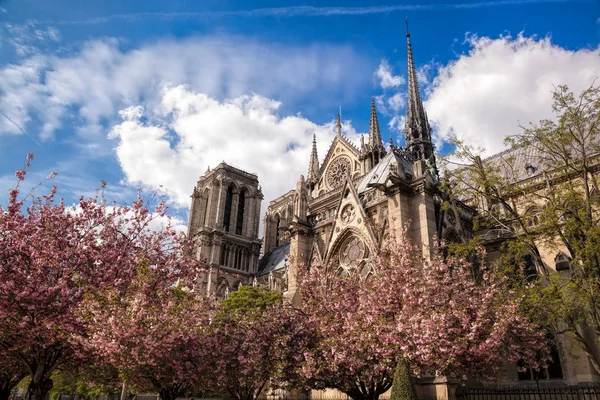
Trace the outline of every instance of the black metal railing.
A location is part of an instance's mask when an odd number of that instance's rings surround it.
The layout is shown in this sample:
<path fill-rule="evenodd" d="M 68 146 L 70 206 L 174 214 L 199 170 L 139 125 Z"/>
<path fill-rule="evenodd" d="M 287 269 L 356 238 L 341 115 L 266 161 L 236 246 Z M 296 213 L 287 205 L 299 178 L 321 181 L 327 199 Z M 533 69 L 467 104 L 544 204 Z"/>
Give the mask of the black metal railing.
<path fill-rule="evenodd" d="M 580 384 L 578 385 L 550 385 L 528 386 L 506 386 L 484 387 L 458 387 L 456 391 L 456 396 L 457 400 L 600 400 L 600 384 Z"/>

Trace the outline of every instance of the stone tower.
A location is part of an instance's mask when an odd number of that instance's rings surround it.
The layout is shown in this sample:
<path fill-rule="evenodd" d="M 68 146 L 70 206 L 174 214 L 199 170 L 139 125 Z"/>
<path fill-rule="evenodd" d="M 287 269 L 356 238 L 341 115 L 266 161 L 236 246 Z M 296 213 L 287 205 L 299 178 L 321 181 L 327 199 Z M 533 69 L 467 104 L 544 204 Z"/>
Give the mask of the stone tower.
<path fill-rule="evenodd" d="M 205 258 L 209 267 L 209 272 L 205 283 L 207 292 L 222 297 L 227 292 L 235 290 L 241 285 L 251 284 L 256 272 L 261 243 L 258 237 L 260 208 L 263 197 L 256 174 L 246 172 L 222 162 L 211 171 L 210 169 L 199 179 L 193 192 L 187 236 L 193 240 L 198 257 Z"/>

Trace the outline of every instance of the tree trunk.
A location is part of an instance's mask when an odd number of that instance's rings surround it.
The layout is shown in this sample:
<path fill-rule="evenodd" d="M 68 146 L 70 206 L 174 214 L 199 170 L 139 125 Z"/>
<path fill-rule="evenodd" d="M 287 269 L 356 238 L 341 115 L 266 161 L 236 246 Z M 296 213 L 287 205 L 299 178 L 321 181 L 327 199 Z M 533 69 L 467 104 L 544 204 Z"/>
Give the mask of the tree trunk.
<path fill-rule="evenodd" d="M 45 400 L 48 393 L 52 388 L 53 382 L 51 378 L 46 379 L 39 382 L 32 380 L 28 387 L 28 391 L 27 400 Z"/>
<path fill-rule="evenodd" d="M 8 400 L 11 392 L 17 385 L 27 374 L 16 374 L 11 376 L 3 375 L 0 378 L 0 400 Z"/>
<path fill-rule="evenodd" d="M 160 388 L 159 393 L 161 400 L 174 400 L 180 395 L 184 393 L 186 386 L 185 384 L 177 384 L 179 385 L 174 385 Z"/>
<path fill-rule="evenodd" d="M 120 400 L 128 400 L 128 383 L 125 379 L 123 382 L 121 396 L 120 395 Z"/>

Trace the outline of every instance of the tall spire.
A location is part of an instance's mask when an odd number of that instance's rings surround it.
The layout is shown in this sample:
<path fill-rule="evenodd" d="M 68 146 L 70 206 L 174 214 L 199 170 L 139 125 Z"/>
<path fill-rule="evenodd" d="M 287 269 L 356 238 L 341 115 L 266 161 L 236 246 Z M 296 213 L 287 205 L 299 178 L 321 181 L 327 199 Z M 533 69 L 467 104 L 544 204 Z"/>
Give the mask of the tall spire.
<path fill-rule="evenodd" d="M 341 127 L 342 129 L 341 122 L 341 116 L 339 113 L 336 118 L 336 134 L 339 136 L 341 136 Z"/>
<path fill-rule="evenodd" d="M 375 99 L 372 97 L 371 108 L 370 122 L 369 139 L 369 145 L 373 148 L 379 147 L 383 148 L 383 143 L 380 131 L 375 103 Z"/>
<path fill-rule="evenodd" d="M 375 104 L 375 99 L 372 97 L 371 106 L 370 122 L 368 142 L 365 146 L 364 140 L 361 135 L 361 146 L 359 158 L 362 162 L 363 173 L 368 173 L 374 166 L 378 164 L 385 155 L 386 151 L 382 139 Z"/>
<path fill-rule="evenodd" d="M 407 110 L 405 127 L 406 143 L 407 149 L 413 156 L 416 159 L 428 160 L 433 154 L 433 145 L 431 139 L 431 130 L 425 110 L 420 96 L 417 77 L 410 39 L 410 34 L 408 28 L 408 17 L 406 20 L 406 33 L 408 72 L 407 70 L 408 80 Z"/>
<path fill-rule="evenodd" d="M 316 138 L 316 134 L 314 134 L 313 137 L 312 149 L 309 162 L 309 167 L 307 177 L 307 181 L 309 185 L 316 182 L 319 171 L 319 164 L 317 150 Z"/>

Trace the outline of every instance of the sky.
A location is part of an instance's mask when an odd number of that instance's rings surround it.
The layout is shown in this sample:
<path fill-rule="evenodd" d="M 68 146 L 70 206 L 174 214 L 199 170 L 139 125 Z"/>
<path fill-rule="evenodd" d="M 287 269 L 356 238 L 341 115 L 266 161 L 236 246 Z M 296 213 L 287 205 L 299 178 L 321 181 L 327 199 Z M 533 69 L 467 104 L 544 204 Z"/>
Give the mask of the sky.
<path fill-rule="evenodd" d="M 323 160 L 333 138 L 335 116 L 341 110 L 344 134 L 356 144 L 368 130 L 371 98 L 376 100 L 383 139 L 402 145 L 406 95 L 406 17 L 408 21 L 420 88 L 439 152 L 449 152 L 448 137 L 455 136 L 492 154 L 504 149 L 503 137 L 518 132 L 521 125 L 552 117 L 551 92 L 556 85 L 567 84 L 577 94 L 600 77 L 600 3 L 596 0 L 425 0 L 390 1 L 176 0 L 107 0 L 99 2 L 55 0 L 0 0 L 0 204 L 6 204 L 7 192 L 16 185 L 15 170 L 22 168 L 27 152 L 36 155 L 23 187 L 26 192 L 54 171 L 58 176 L 35 190 L 42 195 L 53 184 L 67 203 L 75 203 L 80 196 L 92 196 L 102 180 L 106 181 L 106 197 L 122 205 L 132 201 L 140 188 L 149 195 L 158 189 L 164 193 L 177 224 L 186 225 L 191 192 L 199 176 L 222 161 L 257 174 L 265 197 L 262 214 L 270 201 L 293 188 L 301 173 L 306 175 L 313 134 L 317 137 L 319 158 Z"/>

